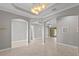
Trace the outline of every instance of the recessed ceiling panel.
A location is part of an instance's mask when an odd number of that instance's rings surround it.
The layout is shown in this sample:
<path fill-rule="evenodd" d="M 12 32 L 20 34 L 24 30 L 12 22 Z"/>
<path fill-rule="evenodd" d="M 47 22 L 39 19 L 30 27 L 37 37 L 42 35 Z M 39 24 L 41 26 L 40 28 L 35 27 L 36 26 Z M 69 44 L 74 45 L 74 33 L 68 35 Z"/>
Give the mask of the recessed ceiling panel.
<path fill-rule="evenodd" d="M 31 10 L 32 8 L 42 3 L 16 3 L 14 4 L 13 5 L 13 6 L 20 10 L 34 15 Z M 56 3 L 50 4 L 52 3 L 48 3 L 46 9 L 45 10 L 54 4 Z M 43 10 L 43 12 L 44 12 L 44 11 Z M 41 13 L 42 13 L 42 12 L 41 11 Z M 36 14 L 36 16 L 37 16 L 37 15 Z"/>
<path fill-rule="evenodd" d="M 62 11 L 72 7 L 73 6 L 75 6 L 79 4 L 71 3 L 47 3 L 47 5 L 46 9 L 41 12 L 37 15 L 36 15 L 31 12 L 31 8 L 32 8 L 40 3 L 14 3 L 10 4 L 4 3 L 5 4 L 0 4 L 0 10 L 2 10 L 6 11 L 19 15 L 21 15 L 25 17 L 31 18 L 33 21 L 33 19 L 38 19 L 49 18 L 49 16 L 56 14 Z M 35 21 L 36 21 L 37 20 L 35 20 Z"/>

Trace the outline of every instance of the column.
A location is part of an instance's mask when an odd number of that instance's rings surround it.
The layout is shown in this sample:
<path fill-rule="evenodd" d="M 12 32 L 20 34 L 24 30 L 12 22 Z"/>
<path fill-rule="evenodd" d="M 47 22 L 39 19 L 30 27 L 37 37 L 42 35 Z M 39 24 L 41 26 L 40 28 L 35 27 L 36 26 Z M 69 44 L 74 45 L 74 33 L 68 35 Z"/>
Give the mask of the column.
<path fill-rule="evenodd" d="M 31 29 L 32 33 L 31 36 L 32 34 L 32 40 L 35 40 L 34 31 L 34 25 L 31 25 Z"/>
<path fill-rule="evenodd" d="M 27 23 L 27 45 L 30 43 L 31 39 L 31 25 L 29 20 Z"/>
<path fill-rule="evenodd" d="M 45 43 L 45 23 L 43 23 L 42 26 L 42 34 L 43 46 Z"/>

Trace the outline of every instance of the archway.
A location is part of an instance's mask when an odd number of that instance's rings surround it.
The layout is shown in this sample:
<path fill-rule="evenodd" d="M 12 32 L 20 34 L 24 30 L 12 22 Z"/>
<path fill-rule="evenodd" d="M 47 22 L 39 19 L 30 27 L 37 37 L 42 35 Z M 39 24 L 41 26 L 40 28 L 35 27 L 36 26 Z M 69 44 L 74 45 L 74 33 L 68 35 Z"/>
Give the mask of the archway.
<path fill-rule="evenodd" d="M 27 21 L 26 21 L 23 19 L 12 19 L 11 24 L 11 47 L 14 48 L 23 46 L 27 45 L 28 41 L 27 34 L 28 36 L 27 31 Z"/>

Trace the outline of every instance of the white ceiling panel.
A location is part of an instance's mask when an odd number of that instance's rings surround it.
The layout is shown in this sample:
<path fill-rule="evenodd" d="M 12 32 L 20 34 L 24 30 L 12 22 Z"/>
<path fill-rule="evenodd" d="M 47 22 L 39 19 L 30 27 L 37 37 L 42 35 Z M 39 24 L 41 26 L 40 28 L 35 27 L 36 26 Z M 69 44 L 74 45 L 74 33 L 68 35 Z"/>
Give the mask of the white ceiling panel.
<path fill-rule="evenodd" d="M 42 19 L 43 17 L 43 19 L 47 17 L 47 18 L 51 15 L 53 15 L 67 9 L 75 6 L 79 5 L 79 4 L 73 3 L 48 3 L 48 5 L 46 9 L 39 14 L 37 15 L 32 14 L 31 12 L 31 8 L 39 3 L 35 4 L 36 3 L 15 3 L 13 4 L 9 3 L 5 3 L 1 4 L 0 2 L 0 10 L 2 10 L 12 13 L 26 17 L 31 18 L 32 22 L 34 20 L 35 21 L 39 21 L 39 19 Z"/>

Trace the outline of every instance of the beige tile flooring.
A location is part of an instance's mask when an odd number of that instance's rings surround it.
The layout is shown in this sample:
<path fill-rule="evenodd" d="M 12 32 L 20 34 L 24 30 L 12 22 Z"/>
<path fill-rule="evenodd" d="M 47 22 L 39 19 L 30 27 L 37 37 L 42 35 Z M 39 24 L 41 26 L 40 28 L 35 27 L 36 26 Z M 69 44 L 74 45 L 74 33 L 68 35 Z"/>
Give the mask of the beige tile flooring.
<path fill-rule="evenodd" d="M 20 41 L 12 41 L 11 47 L 13 48 L 18 47 L 24 46 L 27 45 L 27 41 L 26 40 L 22 40 Z"/>
<path fill-rule="evenodd" d="M 14 48 L 4 51 L 0 52 L 0 56 L 78 56 L 78 49 L 77 48 L 73 48 L 62 45 L 57 44 L 56 39 L 46 39 L 44 46 L 42 43 L 42 40 L 32 40 L 30 44 L 28 46 L 26 45 L 27 46 L 23 46 L 15 48 Z"/>

